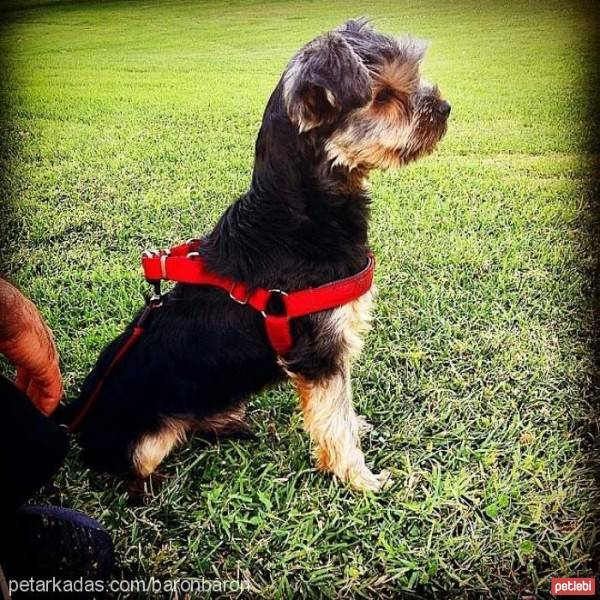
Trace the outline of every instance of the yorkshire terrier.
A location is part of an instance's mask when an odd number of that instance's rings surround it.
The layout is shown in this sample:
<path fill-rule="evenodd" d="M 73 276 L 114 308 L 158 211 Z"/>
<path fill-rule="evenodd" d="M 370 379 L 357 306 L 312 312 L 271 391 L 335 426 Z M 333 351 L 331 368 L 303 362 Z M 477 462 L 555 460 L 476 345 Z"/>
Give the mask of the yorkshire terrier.
<path fill-rule="evenodd" d="M 376 32 L 365 20 L 352 20 L 306 44 L 290 61 L 268 102 L 256 144 L 254 170 L 250 189 L 226 210 L 211 233 L 204 237 L 199 251 L 208 269 L 252 288 L 291 291 L 315 287 L 360 272 L 368 258 L 367 236 L 370 201 L 365 182 L 371 170 L 400 167 L 432 152 L 446 131 L 450 108 L 437 87 L 420 79 L 420 67 L 427 45 L 410 37 L 399 39 Z M 350 376 L 352 363 L 361 350 L 372 303 L 371 291 L 343 306 L 291 320 L 293 346 L 285 356 L 278 356 L 267 339 L 262 315 L 216 287 L 178 283 L 163 299 L 162 307 L 150 313 L 147 330 L 111 372 L 83 422 L 79 433 L 84 459 L 90 466 L 112 472 L 129 472 L 143 478 L 152 474 L 171 450 L 193 432 L 219 437 L 250 432 L 244 421 L 244 407 L 250 395 L 288 376 L 297 389 L 305 428 L 312 440 L 318 468 L 332 474 L 356 490 L 380 490 L 390 478 L 387 472 L 375 474 L 366 466 L 358 435 L 369 426 L 353 409 Z M 134 328 L 135 320 L 124 333 L 107 346 L 85 382 L 79 400 L 68 407 L 66 417 L 76 415 Z"/>

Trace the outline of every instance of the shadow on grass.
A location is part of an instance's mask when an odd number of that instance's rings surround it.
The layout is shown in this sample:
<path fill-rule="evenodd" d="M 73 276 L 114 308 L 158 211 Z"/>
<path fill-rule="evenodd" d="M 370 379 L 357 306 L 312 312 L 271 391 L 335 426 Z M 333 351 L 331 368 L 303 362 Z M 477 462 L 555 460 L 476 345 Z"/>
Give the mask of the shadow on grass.
<path fill-rule="evenodd" d="M 106 7 L 112 4 L 125 4 L 128 0 L 6 0 L 1 7 L 7 18 L 9 18 L 22 11 L 30 11 L 35 9 L 62 8 L 76 7 L 79 11 L 83 6 L 90 8 Z"/>
<path fill-rule="evenodd" d="M 592 9 L 590 17 L 594 21 L 592 29 L 594 37 L 590 42 L 592 56 L 596 57 L 591 65 L 587 83 L 588 97 L 588 121 L 590 125 L 586 138 L 586 149 L 591 160 L 591 177 L 589 183 L 590 212 L 589 227 L 587 234 L 587 240 L 589 244 L 592 269 L 591 275 L 592 347 L 592 369 L 588 392 L 594 412 L 589 421 L 590 451 L 590 463 L 596 479 L 596 487 L 600 490 L 600 171 L 600 127 L 597 122 L 600 111 L 600 9 Z M 592 573 L 600 573 L 600 539 L 596 539 L 592 549 Z M 589 506 L 592 512 L 590 516 L 596 527 L 596 531 L 600 533 L 600 506 Z"/>

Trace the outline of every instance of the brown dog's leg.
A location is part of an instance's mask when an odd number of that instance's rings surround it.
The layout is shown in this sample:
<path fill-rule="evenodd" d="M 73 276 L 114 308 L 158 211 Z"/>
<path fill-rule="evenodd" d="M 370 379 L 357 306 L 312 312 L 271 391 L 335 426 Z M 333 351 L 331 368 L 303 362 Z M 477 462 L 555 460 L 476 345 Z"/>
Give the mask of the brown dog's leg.
<path fill-rule="evenodd" d="M 199 433 L 208 439 L 215 439 L 227 437 L 250 438 L 252 433 L 249 427 L 244 421 L 245 407 L 241 406 L 201 419 L 169 417 L 165 418 L 159 431 L 142 435 L 137 443 L 133 453 L 134 472 L 140 477 L 147 478 L 173 449 L 184 442 L 190 433 Z"/>
<path fill-rule="evenodd" d="M 365 459 L 360 446 L 359 435 L 361 427 L 361 421 L 353 409 L 349 369 L 345 369 L 322 381 L 308 381 L 302 378 L 295 378 L 304 419 L 304 426 L 313 441 L 318 469 L 333 473 L 341 480 L 348 483 L 353 489 L 378 491 L 390 480 L 388 472 L 383 471 L 379 474 L 373 474 L 365 464 Z"/>
<path fill-rule="evenodd" d="M 245 439 L 250 439 L 254 437 L 251 429 L 245 421 L 245 415 L 246 411 L 245 406 L 242 405 L 200 420 L 196 422 L 195 429 L 201 436 L 210 440 L 214 440 L 226 438 Z"/>
<path fill-rule="evenodd" d="M 189 419 L 166 417 L 159 431 L 142 435 L 136 445 L 133 452 L 133 466 L 135 474 L 143 479 L 150 476 L 174 447 L 184 442 L 187 438 L 189 432 L 193 429 L 194 421 Z"/>

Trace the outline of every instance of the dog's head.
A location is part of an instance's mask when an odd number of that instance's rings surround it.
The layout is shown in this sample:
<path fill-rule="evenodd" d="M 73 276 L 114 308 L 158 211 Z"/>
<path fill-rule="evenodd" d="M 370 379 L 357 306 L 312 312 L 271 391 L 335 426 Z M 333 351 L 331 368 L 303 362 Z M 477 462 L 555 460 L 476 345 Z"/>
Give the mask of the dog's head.
<path fill-rule="evenodd" d="M 288 116 L 301 134 L 320 137 L 328 160 L 335 166 L 364 170 L 398 167 L 431 152 L 446 132 L 450 106 L 442 97 L 437 86 L 428 84 L 421 79 L 420 67 L 426 48 L 426 43 L 408 37 L 397 39 L 378 33 L 363 20 L 348 21 L 340 28 L 316 38 L 301 49 L 290 62 L 283 76 L 283 97 Z"/>

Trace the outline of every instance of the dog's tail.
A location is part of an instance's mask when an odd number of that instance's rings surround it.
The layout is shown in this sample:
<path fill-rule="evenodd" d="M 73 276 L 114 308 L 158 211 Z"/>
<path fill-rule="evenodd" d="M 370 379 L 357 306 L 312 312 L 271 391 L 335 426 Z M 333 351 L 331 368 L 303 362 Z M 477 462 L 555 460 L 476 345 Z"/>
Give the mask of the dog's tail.
<path fill-rule="evenodd" d="M 91 396 L 97 393 L 101 384 L 108 372 L 111 364 L 126 340 L 130 337 L 132 328 L 129 328 L 115 339 L 103 350 L 95 366 L 85 379 L 78 397 L 71 401 L 65 404 L 61 403 L 51 417 L 54 422 L 70 430 L 73 425 L 77 423 L 87 410 L 92 407 L 88 405 Z"/>
<path fill-rule="evenodd" d="M 60 404 L 51 417 L 54 422 L 64 427 L 71 432 L 71 427 L 79 418 L 82 413 L 85 409 L 90 395 L 97 383 L 98 377 L 98 366 L 102 367 L 98 364 L 97 367 L 91 371 L 85 379 L 79 396 L 65 403 Z"/>

